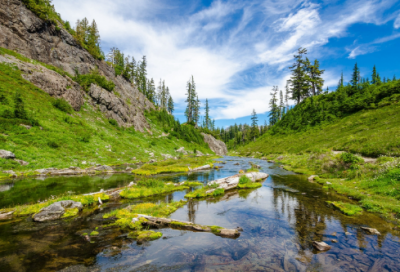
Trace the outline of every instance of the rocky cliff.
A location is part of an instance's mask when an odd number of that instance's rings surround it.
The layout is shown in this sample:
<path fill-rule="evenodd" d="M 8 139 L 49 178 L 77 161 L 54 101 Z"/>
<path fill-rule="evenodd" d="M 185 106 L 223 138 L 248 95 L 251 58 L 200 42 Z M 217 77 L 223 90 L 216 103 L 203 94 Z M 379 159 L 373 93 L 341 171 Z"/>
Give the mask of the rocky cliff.
<path fill-rule="evenodd" d="M 61 97 L 68 101 L 75 110 L 79 110 L 85 101 L 99 108 L 107 118 L 113 118 L 122 126 L 134 126 L 136 130 L 143 132 L 150 128 L 143 114 L 144 110 L 154 108 L 153 104 L 133 85 L 120 76 L 115 76 L 114 69 L 102 61 L 95 59 L 75 41 L 75 40 L 65 29 L 57 30 L 55 26 L 47 23 L 40 19 L 29 10 L 25 6 L 20 0 L 0 0 L 0 47 L 14 50 L 29 58 L 53 65 L 73 75 L 76 68 L 80 74 L 88 73 L 97 66 L 101 74 L 115 83 L 116 87 L 112 93 L 93 85 L 87 94 L 75 83 L 69 78 L 42 67 L 38 68 L 33 64 L 23 63 L 7 56 L 7 62 L 14 62 L 22 70 L 24 78 L 28 80 L 54 97 Z"/>
<path fill-rule="evenodd" d="M 212 151 L 216 153 L 216 155 L 222 156 L 227 155 L 228 151 L 226 146 L 224 142 L 221 141 L 216 139 L 212 136 L 208 134 L 202 133 L 204 140 L 208 145 Z"/>

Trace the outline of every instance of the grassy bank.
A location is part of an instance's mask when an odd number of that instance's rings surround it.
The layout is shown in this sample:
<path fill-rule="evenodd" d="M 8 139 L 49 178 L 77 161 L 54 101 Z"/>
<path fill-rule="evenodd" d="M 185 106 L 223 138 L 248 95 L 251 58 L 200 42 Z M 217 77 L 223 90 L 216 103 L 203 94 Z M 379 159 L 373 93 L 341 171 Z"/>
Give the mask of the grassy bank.
<path fill-rule="evenodd" d="M 264 159 L 273 160 L 278 164 L 283 165 L 286 170 L 293 171 L 300 174 L 311 175 L 317 175 L 311 182 L 319 183 L 325 190 L 333 190 L 338 193 L 358 201 L 359 205 L 358 207 L 370 212 L 374 212 L 382 214 L 385 218 L 399 222 L 400 214 L 400 159 L 396 158 L 381 156 L 373 163 L 367 163 L 360 157 L 349 153 L 335 154 L 330 151 L 324 152 L 313 152 L 301 154 L 293 154 L 289 153 L 279 154 L 269 154 Z M 344 203 L 331 203 L 332 207 L 339 209 L 345 214 L 350 215 L 357 215 L 360 211 L 355 207 L 351 207 Z M 263 154 L 256 153 L 256 156 L 262 156 Z"/>
<path fill-rule="evenodd" d="M 132 171 L 132 173 L 140 175 L 152 175 L 164 173 L 168 173 L 189 172 L 189 167 L 192 169 L 202 166 L 207 165 L 213 166 L 214 159 L 219 158 L 215 156 L 211 157 L 201 156 L 203 157 L 187 156 L 185 156 L 178 159 L 180 160 L 170 159 L 166 161 L 158 162 L 150 164 L 146 164 L 139 168 Z"/>
<path fill-rule="evenodd" d="M 63 100 L 57 100 L 22 78 L 21 73 L 17 68 L 0 63 L 0 148 L 13 152 L 19 160 L 29 161 L 29 165 L 23 166 L 13 160 L 0 159 L 0 170 L 11 170 L 28 172 L 35 169 L 46 168 L 66 168 L 72 166 L 84 168 L 97 164 L 103 164 L 112 165 L 150 160 L 152 158 L 163 160 L 162 154 L 178 155 L 175 150 L 183 146 L 189 153 L 198 150 L 204 153 L 213 153 L 206 144 L 201 142 L 194 136 L 195 140 L 188 142 L 185 137 L 163 136 L 167 127 L 162 121 L 154 117 L 159 115 L 151 112 L 147 113 L 152 135 L 135 131 L 133 127 L 129 128 L 118 127 L 115 122 L 104 117 L 98 108 L 85 103 L 79 112 L 72 111 Z M 14 112 L 22 107 L 25 113 L 16 117 Z M 29 130 L 20 124 L 32 126 Z M 0 178 L 8 177 L 8 175 L 1 173 Z M 20 98 L 20 102 L 17 101 L 17 93 Z M 191 131 L 189 127 L 183 131 Z M 150 156 L 151 152 L 155 156 Z"/>

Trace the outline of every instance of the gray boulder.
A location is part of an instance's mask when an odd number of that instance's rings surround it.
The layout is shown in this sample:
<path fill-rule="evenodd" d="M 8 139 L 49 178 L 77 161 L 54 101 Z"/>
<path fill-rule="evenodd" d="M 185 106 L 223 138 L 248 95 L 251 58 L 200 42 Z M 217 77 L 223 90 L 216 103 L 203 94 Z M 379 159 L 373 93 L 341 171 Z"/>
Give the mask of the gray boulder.
<path fill-rule="evenodd" d="M 360 228 L 369 234 L 381 235 L 381 233 L 376 229 L 374 228 L 362 227 Z"/>
<path fill-rule="evenodd" d="M 196 154 L 198 157 L 203 156 L 205 155 L 200 151 L 198 150 L 197 149 Z"/>
<path fill-rule="evenodd" d="M 83 207 L 80 202 L 76 202 L 71 200 L 65 200 L 63 201 L 58 202 L 51 204 L 51 205 L 40 210 L 41 211 L 33 216 L 33 220 L 37 222 L 42 222 L 56 220 L 60 218 L 65 213 L 65 209 L 70 209 L 77 208 L 82 211 Z"/>
<path fill-rule="evenodd" d="M 110 166 L 104 165 L 100 166 L 97 167 L 93 169 L 95 170 L 98 171 L 113 171 L 113 170 Z"/>
<path fill-rule="evenodd" d="M 14 159 L 14 161 L 18 162 L 20 165 L 25 166 L 29 164 L 28 162 L 21 160 L 17 159 Z"/>
<path fill-rule="evenodd" d="M 13 177 L 17 177 L 17 174 L 12 170 L 6 170 L 8 171 L 3 171 L 3 173 L 8 174 Z"/>
<path fill-rule="evenodd" d="M 9 151 L 5 150 L 0 150 L 0 158 L 9 159 L 14 159 L 16 158 L 15 154 Z"/>

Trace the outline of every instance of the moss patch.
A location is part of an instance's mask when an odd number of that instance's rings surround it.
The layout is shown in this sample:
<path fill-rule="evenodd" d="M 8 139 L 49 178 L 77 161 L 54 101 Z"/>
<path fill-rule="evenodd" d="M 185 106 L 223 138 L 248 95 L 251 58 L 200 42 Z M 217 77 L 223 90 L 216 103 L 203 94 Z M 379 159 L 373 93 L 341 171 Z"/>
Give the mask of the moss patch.
<path fill-rule="evenodd" d="M 137 239 L 135 240 L 144 241 L 150 241 L 158 239 L 162 237 L 162 233 L 161 232 L 147 231 L 136 231 L 128 234 L 128 238 Z"/>
<path fill-rule="evenodd" d="M 70 209 L 66 210 L 67 211 L 63 214 L 62 218 L 72 217 L 75 216 L 79 213 L 79 209 L 77 208 L 72 208 L 74 209 Z"/>
<path fill-rule="evenodd" d="M 360 207 L 356 205 L 351 204 L 342 202 L 333 202 L 327 201 L 328 204 L 331 205 L 342 212 L 344 214 L 349 216 L 358 215 L 362 213 L 363 209 Z"/>

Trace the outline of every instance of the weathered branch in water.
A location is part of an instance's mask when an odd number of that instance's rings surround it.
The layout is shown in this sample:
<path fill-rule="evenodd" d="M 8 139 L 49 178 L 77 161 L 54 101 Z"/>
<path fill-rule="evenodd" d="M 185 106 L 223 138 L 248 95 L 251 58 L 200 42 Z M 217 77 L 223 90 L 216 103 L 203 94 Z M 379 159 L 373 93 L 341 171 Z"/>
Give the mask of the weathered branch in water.
<path fill-rule="evenodd" d="M 217 226 L 208 226 L 196 224 L 190 222 L 172 219 L 155 217 L 144 215 L 138 214 L 138 218 L 142 217 L 148 220 L 141 224 L 156 228 L 168 227 L 173 228 L 183 229 L 196 232 L 211 232 L 217 235 L 224 237 L 232 238 L 236 238 L 240 236 L 238 229 L 227 229 Z M 133 219 L 138 221 L 139 219 L 135 218 Z"/>

